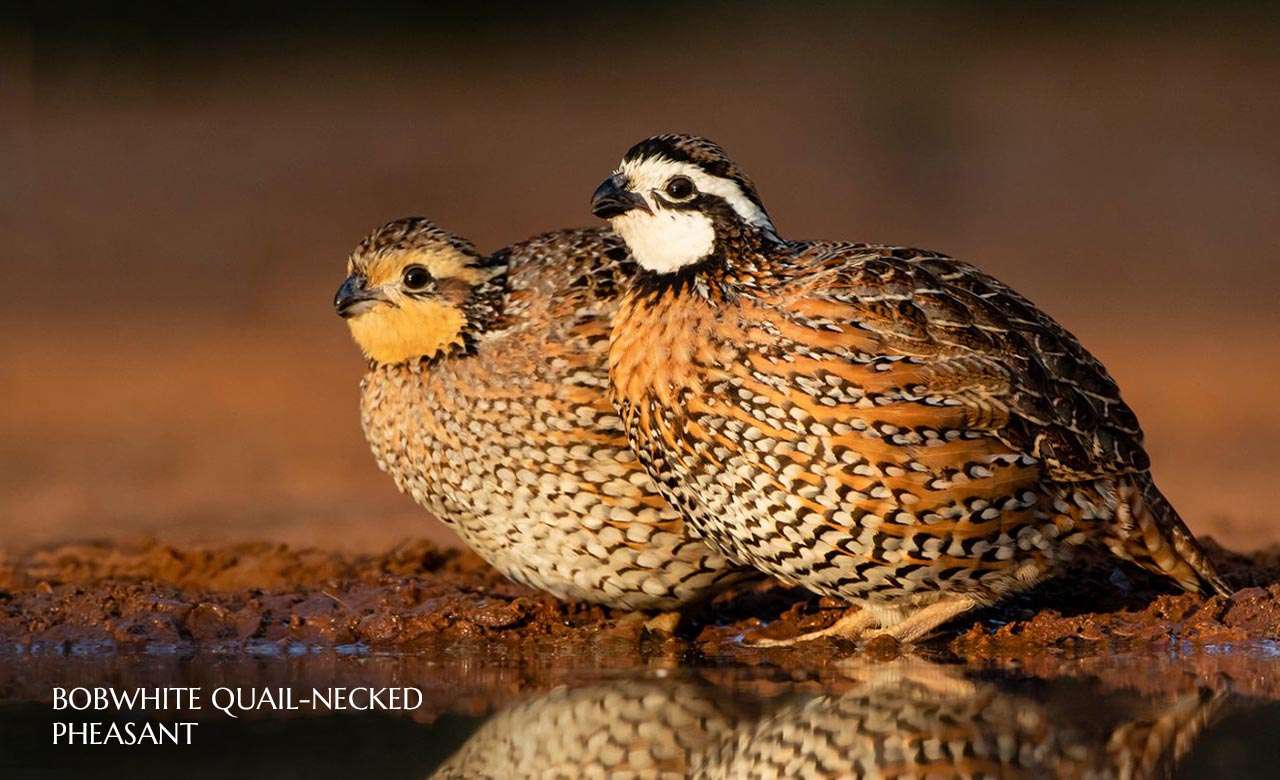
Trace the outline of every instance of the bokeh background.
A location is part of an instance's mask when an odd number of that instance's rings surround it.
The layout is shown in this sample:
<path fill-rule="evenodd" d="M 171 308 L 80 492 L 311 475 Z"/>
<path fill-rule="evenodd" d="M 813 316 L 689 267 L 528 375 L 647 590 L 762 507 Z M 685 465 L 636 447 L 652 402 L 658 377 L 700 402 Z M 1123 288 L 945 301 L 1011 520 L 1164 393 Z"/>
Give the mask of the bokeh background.
<path fill-rule="evenodd" d="M 267 15 L 224 3 L 194 16 L 165 7 L 92 11 L 47 4 L 6 12 L 0 27 L 0 223 L 4 289 L 0 315 L 0 548 L 74 539 L 152 535 L 174 542 L 265 539 L 356 549 L 381 548 L 411 534 L 449 538 L 379 474 L 360 437 L 356 406 L 362 362 L 330 304 L 348 252 L 369 229 L 392 217 L 420 213 L 490 249 L 546 229 L 590 223 L 587 196 L 632 142 L 659 131 L 693 131 L 719 139 L 753 176 L 784 235 L 912 243 L 975 261 L 1021 290 L 1068 326 L 1111 368 L 1145 425 L 1158 479 L 1195 529 L 1244 549 L 1280 540 L 1280 16 L 1271 4 L 994 5 L 900 2 L 869 5 L 733 3 L 506 6 L 281 6 Z"/>

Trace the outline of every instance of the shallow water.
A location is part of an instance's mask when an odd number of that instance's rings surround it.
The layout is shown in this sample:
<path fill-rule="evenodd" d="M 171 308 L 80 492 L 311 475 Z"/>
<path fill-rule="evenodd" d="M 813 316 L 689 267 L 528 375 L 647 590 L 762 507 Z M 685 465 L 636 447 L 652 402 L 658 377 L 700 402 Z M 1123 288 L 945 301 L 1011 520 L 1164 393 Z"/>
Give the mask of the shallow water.
<path fill-rule="evenodd" d="M 1280 655 L 1272 644 L 1141 655 L 1048 656 L 976 666 L 917 656 L 876 660 L 854 656 L 807 669 L 788 662 L 787 653 L 762 656 L 756 664 L 657 655 L 638 663 L 621 663 L 607 651 L 510 656 L 484 648 L 457 646 L 428 655 L 373 655 L 356 646 L 340 652 L 263 646 L 257 654 L 189 653 L 170 647 L 139 655 L 10 653 L 0 658 L 0 777 L 352 777 L 463 777 L 590 776 L 799 777 L 804 776 L 1273 777 L 1280 762 L 1280 699 Z M 159 686 L 198 688 L 201 708 L 54 711 L 54 688 L 107 687 L 119 692 Z M 193 724 L 189 746 L 53 745 L 54 723 Z M 335 712 L 312 700 L 315 690 L 378 688 L 390 710 Z M 211 706 L 215 689 L 236 691 L 235 718 Z M 417 691 L 403 704 L 387 698 L 385 689 Z"/>

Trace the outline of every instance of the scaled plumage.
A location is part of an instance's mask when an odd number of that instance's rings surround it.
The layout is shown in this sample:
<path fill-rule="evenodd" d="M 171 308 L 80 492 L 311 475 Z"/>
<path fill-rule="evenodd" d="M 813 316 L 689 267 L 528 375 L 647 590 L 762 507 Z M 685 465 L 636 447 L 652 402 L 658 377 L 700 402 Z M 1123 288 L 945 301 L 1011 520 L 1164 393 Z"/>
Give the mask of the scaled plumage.
<path fill-rule="evenodd" d="M 607 339 L 620 288 L 634 267 L 622 242 L 607 231 L 590 229 L 551 232 L 483 257 L 468 243 L 419 218 L 391 222 L 369 236 L 351 256 L 348 278 L 336 301 L 371 363 L 362 385 L 362 423 L 380 467 L 420 504 L 453 528 L 465 543 L 510 578 L 561 597 L 630 608 L 669 609 L 706 596 L 734 573 L 721 557 L 687 535 L 681 517 L 667 507 L 629 449 L 619 421 L 607 398 Z"/>
<path fill-rule="evenodd" d="M 612 390 L 633 447 L 672 504 L 683 510 L 693 529 L 727 557 L 822 594 L 842 597 L 864 608 L 833 631 L 853 637 L 879 625 L 901 640 L 914 640 L 952 616 L 1028 587 L 1061 569 L 1085 543 L 1097 543 L 1192 590 L 1227 592 L 1198 545 L 1151 479 L 1139 424 L 1103 366 L 1065 329 L 1017 293 L 974 267 L 934 252 L 892 246 L 779 239 L 749 181 L 714 143 L 688 136 L 660 136 L 637 145 L 595 195 L 595 212 L 613 221 L 630 245 L 662 248 L 635 254 L 641 267 L 615 319 L 610 358 Z M 673 221 L 707 225 L 715 237 L 708 252 L 688 251 L 675 269 L 669 261 L 690 247 L 683 243 L 660 246 Z M 739 197 L 722 196 L 730 184 Z"/>

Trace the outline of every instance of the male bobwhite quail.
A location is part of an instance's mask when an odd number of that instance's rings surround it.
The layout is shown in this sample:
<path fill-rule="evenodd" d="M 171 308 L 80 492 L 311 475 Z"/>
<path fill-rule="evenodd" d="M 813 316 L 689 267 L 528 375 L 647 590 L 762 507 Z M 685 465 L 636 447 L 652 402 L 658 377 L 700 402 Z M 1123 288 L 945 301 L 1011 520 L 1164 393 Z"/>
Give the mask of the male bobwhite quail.
<path fill-rule="evenodd" d="M 1063 568 L 1082 545 L 1093 542 L 1192 591 L 1228 592 L 1196 541 L 1152 480 L 1138 422 L 1103 366 L 1065 329 L 1019 294 L 976 268 L 932 251 L 871 244 L 780 239 L 750 180 L 714 142 L 686 135 L 662 135 L 637 143 L 593 196 L 593 212 L 611 222 L 643 270 L 630 283 L 614 323 L 609 361 L 613 396 L 633 448 L 672 505 L 680 508 L 695 532 L 731 560 L 862 607 L 822 633 L 856 637 L 878 627 L 902 642 L 913 641 L 959 613 L 1029 587 Z"/>

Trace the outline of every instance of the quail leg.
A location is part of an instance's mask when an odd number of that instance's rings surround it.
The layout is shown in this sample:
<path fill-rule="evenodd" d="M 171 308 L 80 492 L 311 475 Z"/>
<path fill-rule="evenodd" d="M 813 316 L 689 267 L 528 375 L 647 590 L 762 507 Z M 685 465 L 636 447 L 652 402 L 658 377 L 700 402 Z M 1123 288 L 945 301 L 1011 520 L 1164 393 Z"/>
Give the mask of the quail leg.
<path fill-rule="evenodd" d="M 780 639 L 763 638 L 750 641 L 745 644 L 751 647 L 781 647 L 828 637 L 837 637 L 855 641 L 867 630 L 879 622 L 869 609 L 856 608 L 848 611 L 833 624 L 826 628 L 788 638 Z"/>
<path fill-rule="evenodd" d="M 956 596 L 936 602 L 911 613 L 903 620 L 868 638 L 873 639 L 880 636 L 888 636 L 903 644 L 910 644 L 925 637 L 942 624 L 978 606 L 978 602 L 972 598 L 961 596 Z"/>

